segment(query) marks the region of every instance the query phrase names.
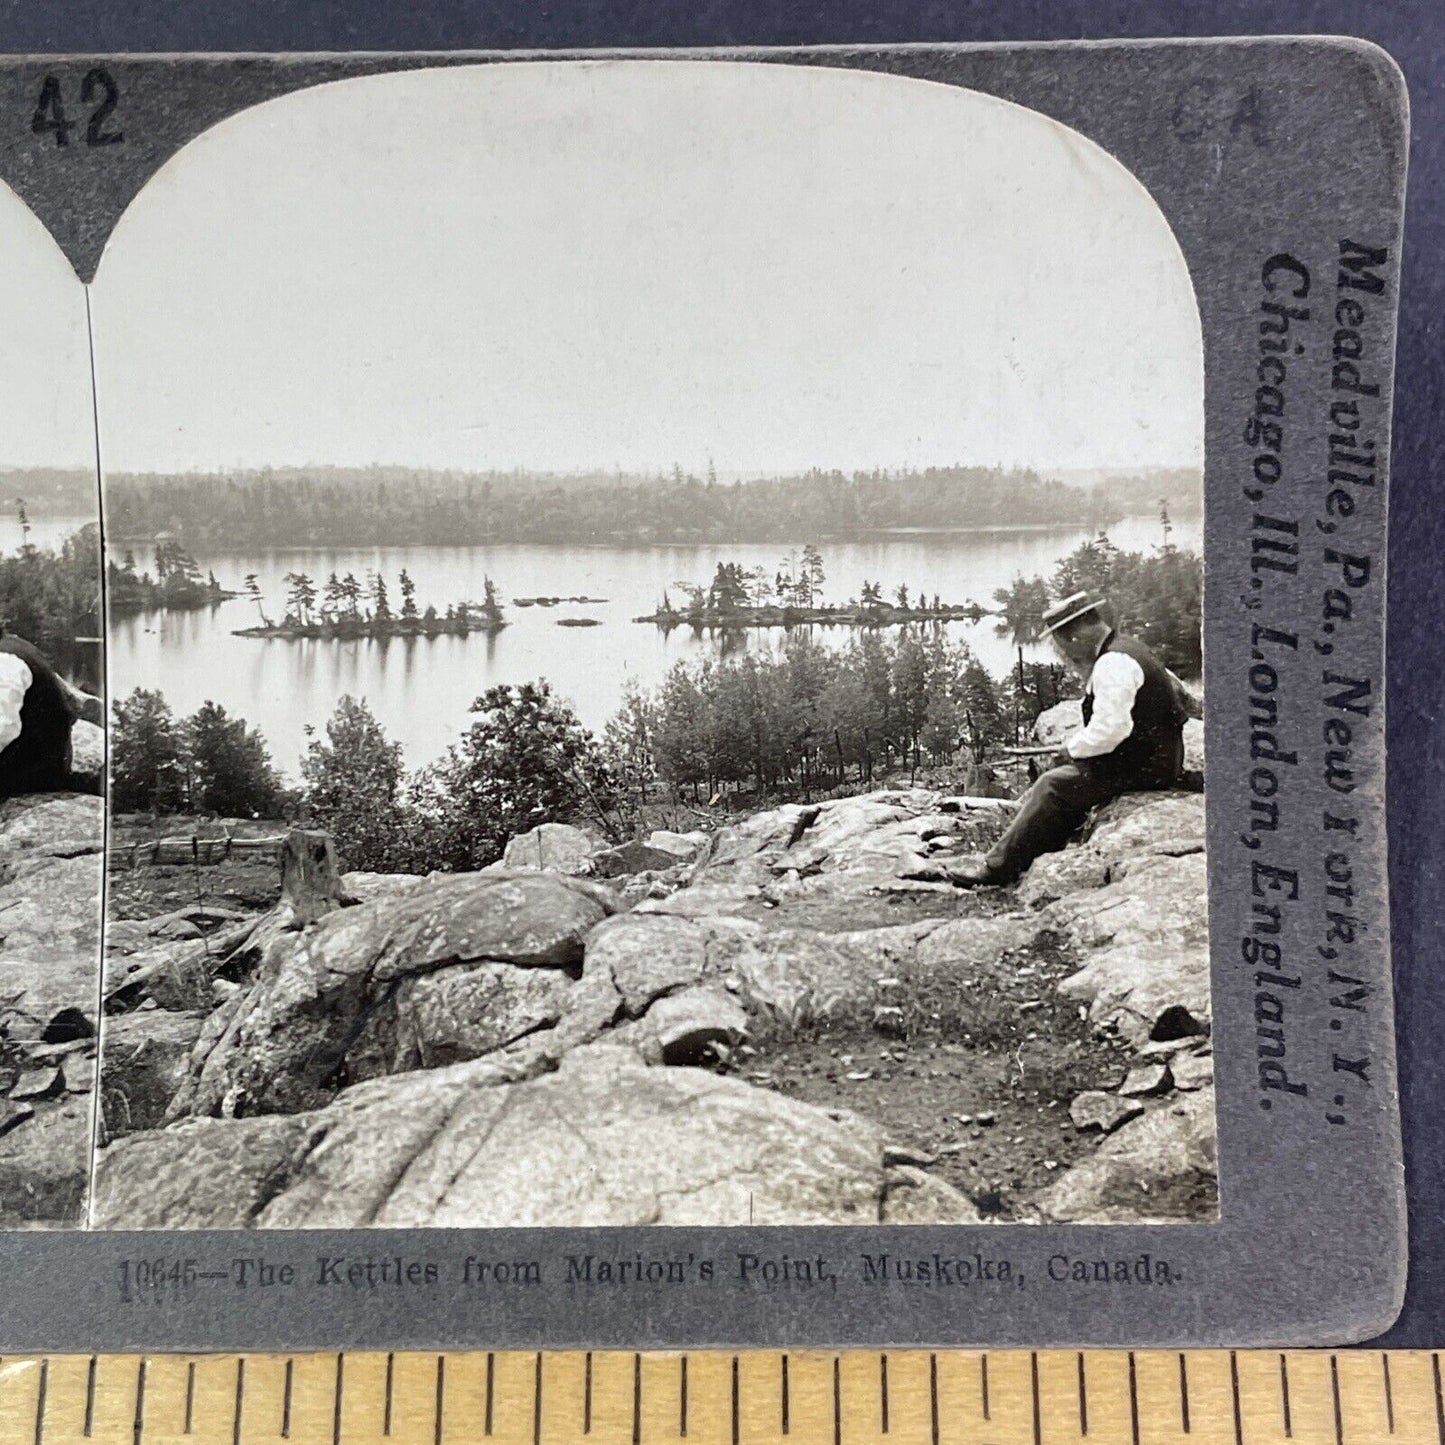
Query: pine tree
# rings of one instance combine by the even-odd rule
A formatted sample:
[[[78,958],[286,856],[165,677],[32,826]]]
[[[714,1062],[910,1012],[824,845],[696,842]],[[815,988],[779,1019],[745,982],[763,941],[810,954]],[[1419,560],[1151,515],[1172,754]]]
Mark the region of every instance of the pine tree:
[[[310,622],[317,596],[315,587],[311,579],[307,574],[299,572],[288,572],[283,579],[288,588],[287,599],[288,607],[287,616],[299,624],[305,625]]]
[[[392,619],[387,588],[384,577],[379,573],[372,573],[369,578],[370,596],[372,601],[374,618],[378,622],[386,622]]]
[[[116,813],[143,811],[165,813],[180,811],[185,799],[185,773],[183,764],[181,738],[173,715],[160,691],[137,688],[126,698],[113,703],[109,740],[110,802]]]
[[[340,583],[340,597],[349,619],[354,622],[360,619],[360,606],[363,593],[362,586],[353,573],[348,572]]]
[[[806,580],[808,589],[809,601],[812,605],[817,605],[823,590],[825,579],[823,559],[818,549],[813,544],[808,544],[803,547],[802,558],[802,575]]]
[[[403,620],[411,621],[417,618],[417,608],[415,598],[415,584],[407,571],[403,568],[399,575],[399,586],[403,600],[400,614]]]
[[[407,819],[400,798],[403,775],[400,744],[389,739],[364,701],[343,695],[326,725],[325,739],[313,739],[300,767],[307,801],[319,825],[331,832],[347,868],[384,872],[410,866],[409,841],[414,831]]]
[[[262,736],[241,718],[230,718],[222,706],[207,700],[183,725],[183,739],[189,763],[191,809],[220,816],[251,817],[273,817],[278,805],[281,787]]]

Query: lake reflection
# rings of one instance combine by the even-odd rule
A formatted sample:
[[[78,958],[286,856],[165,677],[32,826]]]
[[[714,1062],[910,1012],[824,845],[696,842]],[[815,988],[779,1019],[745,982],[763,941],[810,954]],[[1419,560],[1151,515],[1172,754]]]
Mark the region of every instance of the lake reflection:
[[[418,607],[481,599],[486,575],[496,581],[510,625],[498,635],[376,641],[265,640],[231,635],[258,620],[254,603],[237,598],[206,612],[147,615],[112,622],[109,685],[115,697],[138,686],[161,689],[177,713],[188,713],[210,698],[261,728],[279,765],[294,776],[308,724],[320,729],[343,693],[365,697],[389,734],[402,742],[409,765],[418,766],[440,753],[465,728],[469,703],[490,685],[546,677],[598,733],[615,710],[628,678],[652,688],[678,659],[719,654],[720,640],[679,628],[668,634],[630,619],[650,611],[679,580],[706,583],[720,558],[775,570],[789,549],[773,545],[626,547],[512,546],[312,550],[200,555],[225,586],[239,588],[246,573],[256,573],[272,618],[283,612],[286,572],[306,571],[320,587],[329,573],[385,574],[394,610],[400,601],[396,578],[402,567],[414,578]],[[1019,574],[1049,573],[1057,560],[1089,535],[1078,528],[914,536],[821,545],[826,569],[824,601],[855,597],[865,580],[881,582],[889,595],[899,583],[950,602],[991,601],[993,591]],[[949,636],[967,641],[991,672],[1003,674],[1016,655],[1009,639],[998,637],[993,619],[947,625]],[[1158,519],[1141,516],[1109,528],[1120,547],[1145,550],[1161,541]],[[604,604],[518,608],[513,597],[583,595],[608,599]],[[1195,518],[1175,526],[1175,544],[1198,547],[1200,524]],[[785,634],[775,630],[747,635],[742,646],[779,646]],[[573,628],[556,625],[562,617],[596,617],[602,626]],[[841,628],[814,630],[825,643],[843,642],[852,632]]]

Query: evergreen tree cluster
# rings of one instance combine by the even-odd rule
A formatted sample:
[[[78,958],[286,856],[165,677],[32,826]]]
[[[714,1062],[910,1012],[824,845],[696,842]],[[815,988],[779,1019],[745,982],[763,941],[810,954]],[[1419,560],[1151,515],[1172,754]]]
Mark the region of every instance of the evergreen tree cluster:
[[[732,787],[758,794],[856,783],[862,787],[893,768],[952,763],[962,754],[980,764],[1003,742],[1016,743],[1040,712],[1070,694],[1069,675],[1057,664],[1023,664],[1006,678],[996,681],[963,643],[950,643],[941,630],[907,627],[894,636],[865,631],[835,651],[799,634],[777,651],[676,664],[653,695],[628,699],[618,735],[636,738],[645,722],[651,731],[646,743],[655,774],[673,787],[712,797]]]
[[[99,530],[90,524],[65,539],[58,550],[38,547],[29,542],[29,524],[23,502],[18,505],[24,541],[16,553],[0,556],[0,626],[38,646],[59,668],[94,689],[100,685],[99,642],[101,627]]]
[[[1202,675],[1202,559],[1195,553],[1178,548],[1168,540],[1171,528],[1166,507],[1162,512],[1165,542],[1150,553],[1121,551],[1103,531],[1058,562],[1051,579],[1017,577],[1011,586],[993,593],[1000,612],[999,631],[1025,642],[1039,638],[1043,613],[1050,604],[1083,590],[1106,600],[1117,628],[1149,646],[1165,665],[1188,679]]]
[[[400,746],[388,738],[364,701],[343,696],[322,737],[313,737],[302,765],[304,804],[314,822],[332,832],[347,866],[372,871],[473,871],[499,860],[509,839],[543,823],[584,819],[615,835],[619,791],[602,748],[545,681],[492,687],[471,705],[473,721],[461,739],[430,765],[408,777],[402,765]]]
[[[271,469],[237,474],[115,475],[106,479],[109,534],[124,541],[175,532],[200,549],[306,545],[349,546],[599,541],[790,542],[801,536],[847,536],[895,530],[1009,527],[1022,525],[1103,526],[1153,505],[1162,490],[1178,513],[1200,511],[1199,476],[1188,468],[1112,479],[1083,487],[1044,477],[1033,471],[959,464],[917,470],[813,471],[731,483],[673,468],[671,475],[411,472],[394,469]]]
[[[495,584],[490,577],[484,578],[484,598],[480,603],[464,600],[448,604],[443,614],[433,605],[418,609],[415,581],[404,567],[396,580],[399,605],[394,609],[385,575],[370,571],[363,582],[350,572],[340,576],[334,571],[319,585],[307,572],[295,571],[286,573],[284,609],[279,626],[267,613],[265,600],[256,574],[246,574],[243,594],[256,605],[263,630],[310,637],[343,637],[449,633],[458,635],[504,627],[503,611]]]
[[[230,717],[222,706],[207,700],[191,716],[178,720],[159,691],[137,688],[127,697],[113,703],[109,738],[111,806],[118,812],[196,813],[227,817],[275,817],[285,797],[262,735],[242,719]]]
[[[126,549],[121,564],[109,559],[106,569],[107,602],[112,615],[123,616],[155,610],[191,610],[219,603],[230,595],[221,585],[212,570],[203,577],[194,557],[173,538],[166,537],[155,544],[153,560],[154,572],[138,571],[134,551]]]

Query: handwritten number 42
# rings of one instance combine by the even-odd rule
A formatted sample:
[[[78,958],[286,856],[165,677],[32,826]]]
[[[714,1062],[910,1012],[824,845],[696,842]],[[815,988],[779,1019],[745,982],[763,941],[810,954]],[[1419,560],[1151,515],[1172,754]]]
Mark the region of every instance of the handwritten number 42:
[[[107,146],[121,143],[125,137],[120,130],[106,127],[120,97],[118,87],[110,72],[103,68],[95,68],[86,73],[81,84],[80,97],[82,105],[93,106],[84,130],[84,143],[88,146]],[[59,77],[48,74],[44,79],[30,127],[35,135],[54,134],[56,147],[65,147],[71,143],[71,134],[80,123],[67,116]]]

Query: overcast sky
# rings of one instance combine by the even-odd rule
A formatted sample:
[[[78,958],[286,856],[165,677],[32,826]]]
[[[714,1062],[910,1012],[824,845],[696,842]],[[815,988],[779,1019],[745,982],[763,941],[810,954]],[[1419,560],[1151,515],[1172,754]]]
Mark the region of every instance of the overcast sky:
[[[0,183],[0,468],[30,467],[95,469],[94,432],[83,290],[70,265],[39,221],[9,188]]]
[[[1050,120],[977,94],[882,76],[818,69],[678,62],[584,62],[472,67],[344,81],[263,105],[204,134],[153,178],[115,230],[93,289],[104,459],[109,469],[170,471],[311,463],[562,469],[704,467],[710,457],[722,473],[978,462],[1061,468],[1199,464],[1202,447],[1202,374],[1198,322],[1184,264],[1162,216],[1138,183],[1104,153]],[[22,445],[7,428],[0,463],[68,446],[48,420]],[[6,406],[49,417],[33,378]]]

